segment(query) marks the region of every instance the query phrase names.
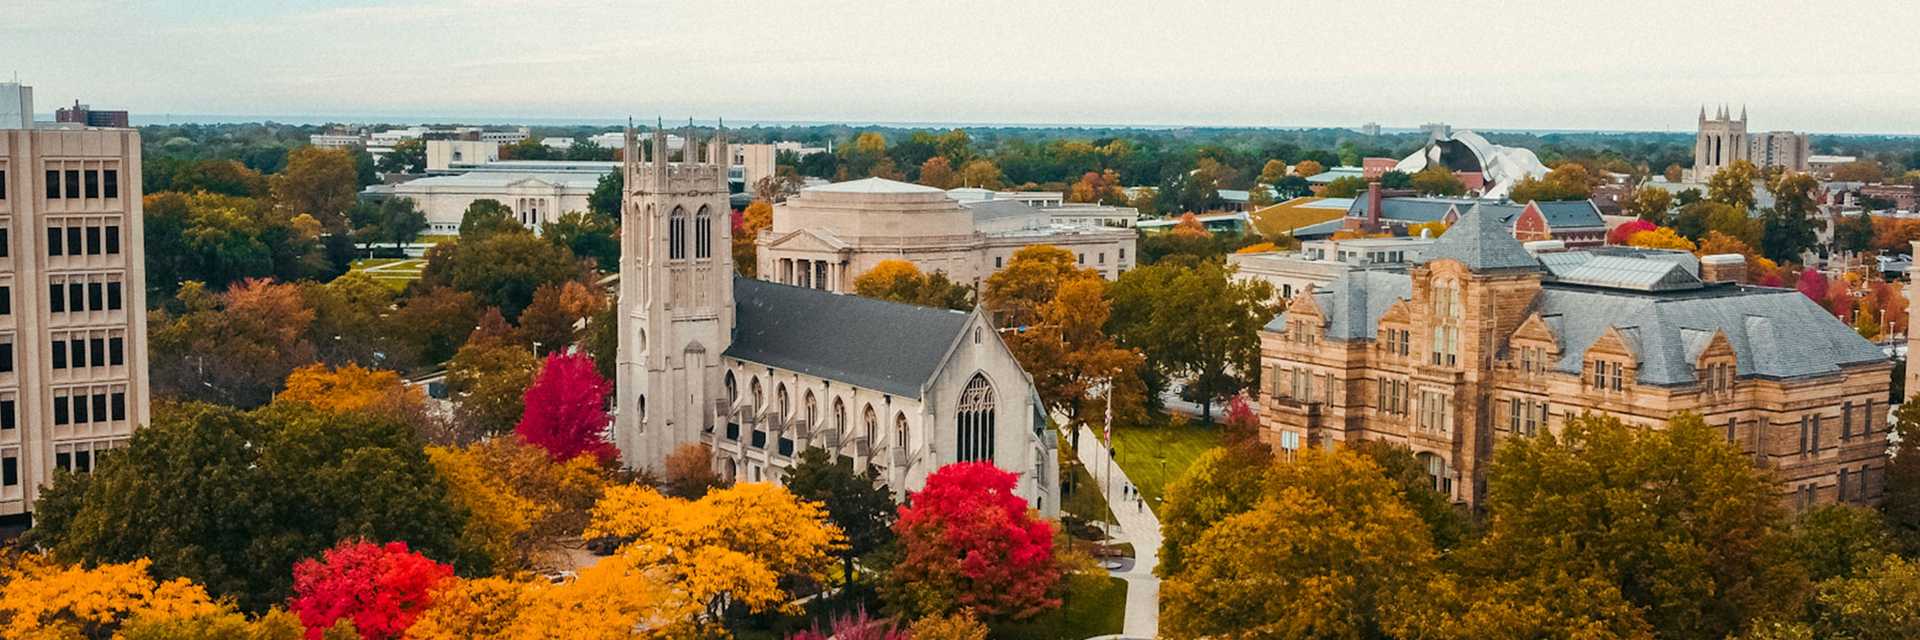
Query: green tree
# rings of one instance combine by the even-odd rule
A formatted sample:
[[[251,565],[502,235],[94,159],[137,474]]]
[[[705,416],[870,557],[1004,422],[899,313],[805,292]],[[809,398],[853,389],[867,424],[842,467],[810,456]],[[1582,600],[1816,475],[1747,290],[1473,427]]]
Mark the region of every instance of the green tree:
[[[1920,402],[1907,402],[1898,406],[1891,427],[1898,437],[1898,443],[1888,463],[1881,506],[1887,526],[1891,529],[1903,552],[1910,556],[1920,552]]]
[[[407,361],[433,366],[446,362],[474,330],[482,314],[483,307],[473,295],[444,286],[425,289],[408,296],[389,317],[385,330],[397,345],[408,354]]]
[[[359,190],[358,172],[351,153],[341,149],[326,149],[308,146],[295,149],[288,154],[286,167],[269,179],[269,187],[274,203],[290,217],[304,213],[313,216],[327,230],[345,230],[348,210],[356,203]]]
[[[1524,178],[1511,189],[1509,199],[1516,202],[1584,200],[1590,198],[1592,187],[1599,181],[1581,163],[1566,162],[1548,172],[1544,177],[1537,179],[1530,177]]]
[[[1810,175],[1802,173],[1784,174],[1767,185],[1776,203],[1762,212],[1763,238],[1760,247],[1765,256],[1777,262],[1798,261],[1802,252],[1814,246],[1817,240],[1814,216],[1818,209],[1814,199],[1820,183]]]
[[[1784,512],[1773,481],[1718,432],[1689,413],[1673,419],[1661,430],[1628,425],[1617,418],[1587,415],[1571,418],[1560,433],[1508,440],[1499,445],[1488,472],[1485,506],[1491,517],[1477,563],[1491,575],[1534,575],[1555,571],[1586,571],[1612,585],[1642,613],[1661,638],[1722,638],[1742,633],[1751,622],[1792,614],[1808,586],[1804,570],[1789,558]]]
[[[1370,458],[1398,487],[1398,494],[1415,513],[1426,523],[1435,547],[1441,550],[1451,549],[1465,541],[1469,532],[1470,524],[1465,514],[1453,504],[1451,498],[1435,489],[1432,478],[1408,446],[1382,440],[1362,440],[1352,446],[1355,451]]]
[[[585,270],[570,250],[529,233],[517,232],[488,235],[477,241],[457,243],[450,255],[430,251],[428,270],[433,272],[435,259],[450,262],[442,268],[448,283],[456,289],[470,293],[486,305],[496,307],[510,320],[517,319],[521,311],[531,302],[534,292],[542,285],[557,284],[583,277]]]
[[[624,187],[624,172],[617,170],[602,176],[589,196],[589,211],[603,218],[617,222],[620,218]]]
[[[1622,212],[1664,227],[1667,223],[1668,212],[1673,207],[1673,195],[1666,190],[1653,186],[1643,186],[1636,189],[1621,204]]]
[[[417,174],[425,172],[425,143],[417,139],[401,140],[394,145],[391,151],[382,157],[379,163],[379,170],[384,173],[393,174]]]
[[[1318,195],[1330,198],[1352,198],[1368,189],[1368,183],[1364,178],[1349,175],[1337,178],[1326,184]]]
[[[187,577],[257,613],[288,598],[293,564],[349,537],[399,540],[432,557],[450,558],[465,516],[449,506],[445,488],[409,427],[365,414],[329,414],[290,405],[250,412],[199,404],[157,406],[152,425],[138,430],[126,450],[102,458],[89,481],[56,483],[42,498],[56,516],[36,523],[32,541],[50,548],[63,562],[126,562],[149,557],[156,577]]]
[[[593,259],[600,270],[610,272],[617,271],[620,251],[617,226],[612,219],[598,214],[575,211],[569,211],[553,221],[542,224],[541,236],[557,245],[569,249],[574,256]]]
[[[1834,578],[1819,584],[1814,600],[1814,637],[1844,639],[1887,639],[1920,637],[1920,565],[1901,556],[1880,556],[1856,575]]]
[[[186,164],[173,174],[168,190],[184,193],[205,192],[231,196],[256,198],[266,196],[268,192],[267,179],[261,174],[234,160],[207,159]]]
[[[1209,528],[1187,549],[1184,567],[1162,584],[1162,634],[1169,638],[1256,637],[1381,638],[1399,594],[1429,578],[1436,556],[1423,524],[1398,495],[1396,486],[1367,457],[1345,450],[1302,449],[1294,462],[1275,464],[1267,474],[1262,498],[1252,510],[1227,517]]]
[[[1795,558],[1807,569],[1810,579],[1820,581],[1862,573],[1875,567],[1881,557],[1894,551],[1894,545],[1887,527],[1879,512],[1866,508],[1841,504],[1820,506],[1799,514],[1790,531],[1791,556]]]
[[[1406,173],[1398,170],[1389,170],[1380,175],[1378,181],[1383,189],[1406,189],[1413,188],[1412,175]]]
[[[1178,575],[1184,567],[1187,548],[1196,543],[1207,530],[1227,518],[1252,510],[1262,496],[1262,483],[1268,466],[1274,462],[1266,446],[1250,443],[1243,446],[1221,446],[1205,451],[1173,482],[1167,486],[1159,514],[1162,525],[1162,541],[1155,573],[1164,579]]]
[[[1872,215],[1863,212],[1852,214],[1842,214],[1834,221],[1833,243],[1836,248],[1851,252],[1864,252],[1874,248],[1875,232]]]
[[[458,233],[461,240],[478,241],[496,233],[525,231],[525,227],[519,223],[511,209],[497,200],[483,198],[472,201],[463,213]]]
[[[1146,358],[1146,364],[1166,379],[1185,379],[1187,399],[1203,403],[1203,420],[1212,421],[1212,403],[1237,394],[1252,384],[1259,368],[1259,331],[1277,312],[1271,285],[1260,280],[1234,280],[1227,266],[1208,260],[1195,266],[1160,264],[1130,270],[1111,286],[1109,296],[1114,304],[1108,331],[1124,346],[1139,350]]]
[[[800,462],[791,469],[785,480],[785,486],[798,498],[821,504],[826,510],[828,519],[846,535],[847,545],[836,552],[842,559],[846,585],[855,584],[854,564],[856,559],[876,551],[893,540],[892,526],[897,508],[891,493],[873,468],[857,473],[849,460],[839,460],[820,448],[810,447],[800,454]]]
[[[448,364],[447,378],[448,390],[457,400],[454,419],[457,440],[472,441],[511,432],[525,412],[523,396],[538,368],[539,362],[531,350],[513,340],[476,336],[458,351]],[[505,324],[495,316],[494,321]]]
[[[305,307],[313,312],[313,320],[307,329],[307,339],[314,347],[319,360],[333,366],[355,363],[368,367],[406,368],[405,350],[388,336],[389,325],[386,317],[396,300],[395,291],[364,274],[352,273],[326,283],[304,282],[297,285]]]

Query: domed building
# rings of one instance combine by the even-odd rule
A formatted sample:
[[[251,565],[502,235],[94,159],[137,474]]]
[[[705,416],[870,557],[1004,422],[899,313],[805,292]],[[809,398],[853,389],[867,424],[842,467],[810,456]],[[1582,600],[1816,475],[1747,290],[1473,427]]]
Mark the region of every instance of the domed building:
[[[963,202],[938,188],[879,178],[868,178],[802,189],[799,195],[775,206],[772,228],[757,239],[758,275],[764,280],[842,293],[851,292],[853,280],[885,259],[905,259],[927,273],[941,271],[954,281],[976,285],[1004,265],[1014,252],[1027,246],[1047,244],[1074,252],[1080,263],[1112,280],[1135,264],[1136,233],[1131,229],[1087,224],[1062,224],[1046,210],[1012,199],[988,198]]]

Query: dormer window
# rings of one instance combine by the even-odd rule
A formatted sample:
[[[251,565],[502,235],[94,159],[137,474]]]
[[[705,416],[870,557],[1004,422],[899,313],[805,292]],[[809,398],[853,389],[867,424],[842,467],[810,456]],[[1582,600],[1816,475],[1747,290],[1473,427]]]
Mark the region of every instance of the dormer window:
[[[1623,363],[1604,360],[1594,360],[1591,369],[1591,387],[1596,389],[1618,391],[1623,390],[1624,372],[1624,367]]]

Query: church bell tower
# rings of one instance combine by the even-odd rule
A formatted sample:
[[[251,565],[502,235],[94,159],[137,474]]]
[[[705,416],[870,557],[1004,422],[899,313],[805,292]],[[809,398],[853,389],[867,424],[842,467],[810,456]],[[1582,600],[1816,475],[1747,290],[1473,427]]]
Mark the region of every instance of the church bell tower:
[[[730,345],[734,323],[733,276],[728,178],[729,154],[723,128],[702,148],[689,122],[679,154],[671,152],[663,127],[653,129],[650,144],[643,148],[630,124],[625,133],[619,297],[618,301],[617,404],[614,439],[626,467],[659,469],[666,456],[679,446],[702,441],[718,421],[716,403],[724,403],[722,355]]]

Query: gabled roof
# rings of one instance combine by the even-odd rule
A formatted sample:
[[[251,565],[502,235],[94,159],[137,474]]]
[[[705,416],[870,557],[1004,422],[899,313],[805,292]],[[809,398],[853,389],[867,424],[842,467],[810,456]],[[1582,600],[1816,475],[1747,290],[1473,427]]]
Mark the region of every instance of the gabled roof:
[[[734,278],[735,334],[725,356],[906,397],[918,398],[924,386],[936,375],[948,352],[968,327],[972,314],[846,295],[744,278]]]
[[[1525,208],[1525,203],[1481,200],[1466,198],[1418,197],[1388,197],[1381,200],[1381,219],[1412,224],[1443,220],[1450,210],[1463,211],[1476,205],[1497,216],[1503,224],[1511,228]],[[1535,202],[1547,224],[1555,230],[1605,228],[1606,222],[1596,205],[1590,200]],[[1345,216],[1352,218],[1367,218],[1371,204],[1367,197],[1354,198]]]
[[[1373,339],[1380,319],[1396,301],[1411,300],[1411,281],[1407,274],[1380,270],[1348,270],[1339,275],[1324,289],[1315,290],[1312,295],[1315,304],[1326,316],[1325,334],[1329,339],[1340,340]],[[1266,325],[1266,329],[1273,331],[1284,330],[1286,323],[1285,314],[1280,314]]]
[[[1512,235],[1507,227],[1476,203],[1458,221],[1422,252],[1423,263],[1441,259],[1457,260],[1473,271],[1526,268],[1537,269],[1539,264]]]

